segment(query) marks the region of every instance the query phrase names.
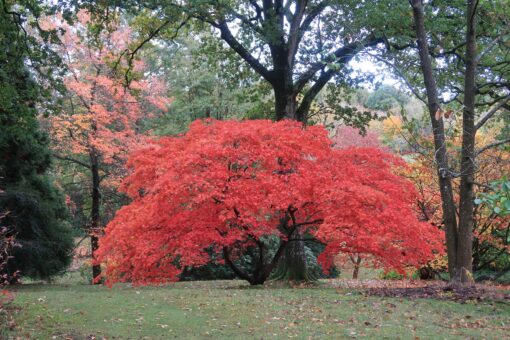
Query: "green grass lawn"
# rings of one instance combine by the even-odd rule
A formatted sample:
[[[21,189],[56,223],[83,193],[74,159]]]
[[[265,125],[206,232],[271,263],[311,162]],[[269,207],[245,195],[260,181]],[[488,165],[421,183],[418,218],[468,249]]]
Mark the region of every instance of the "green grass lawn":
[[[216,281],[183,283],[160,287],[130,287],[126,285],[118,285],[113,288],[75,284],[27,284],[15,289],[16,297],[11,309],[17,327],[9,336],[25,339],[85,339],[89,336],[111,339],[169,339],[174,338],[199,339],[235,338],[239,339],[296,338],[300,339],[319,338],[346,338],[353,337],[419,339],[471,338],[510,339],[510,305],[502,302],[475,302],[462,304],[455,302],[419,299],[413,300],[373,297],[368,297],[356,291],[328,288],[250,288],[241,281]]]

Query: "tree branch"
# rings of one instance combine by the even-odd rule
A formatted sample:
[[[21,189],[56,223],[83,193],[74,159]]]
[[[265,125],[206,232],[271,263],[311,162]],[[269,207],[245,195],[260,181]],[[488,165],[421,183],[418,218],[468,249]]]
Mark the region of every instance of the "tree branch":
[[[224,258],[226,262],[236,274],[237,275],[241,278],[250,282],[253,280],[252,276],[246,273],[236,266],[234,262],[231,260],[230,255],[228,251],[228,247],[224,246],[226,247],[223,247],[223,252]]]
[[[258,26],[251,21],[256,20],[257,20],[257,17],[251,19],[241,14],[230,8],[229,9],[229,13],[233,16],[241,21],[241,22],[249,27],[255,32],[261,35],[262,39],[264,39],[264,33],[261,27]]]
[[[510,143],[510,138],[506,139],[489,144],[483,147],[476,152],[476,156],[477,156],[486,151],[492,148],[508,143]]]
[[[237,53],[260,75],[266,80],[272,84],[273,80],[272,74],[243,46],[239,42],[232,34],[226,22],[222,20],[217,27],[220,31],[222,39]]]
[[[299,227],[307,225],[314,225],[322,223],[325,220],[321,219],[315,219],[317,220],[310,221],[294,224],[294,227]]]
[[[350,61],[357,53],[365,48],[374,46],[385,41],[381,38],[375,38],[371,36],[359,42],[355,42],[339,48],[333,53],[324,59],[310,66],[308,70],[301,74],[296,81],[295,88],[296,92],[300,92],[304,87],[309,80],[319,71],[324,69],[328,64],[334,61],[344,64]],[[328,80],[332,77],[332,73],[331,75]]]
[[[475,126],[475,130],[477,130],[481,128],[497,111],[505,106],[510,100],[510,95],[508,95],[505,99],[501,101],[486,113]]]
[[[54,153],[52,156],[60,160],[67,161],[80,165],[88,169],[92,168],[91,167],[90,165],[84,162],[71,157],[59,155]]]
[[[326,2],[322,2],[310,11],[310,12],[303,22],[301,23],[305,12],[308,1],[307,0],[303,0],[297,2],[294,16],[293,17],[290,26],[288,42],[288,56],[289,64],[292,65],[294,64],[295,57],[299,43],[303,37],[304,33],[315,18],[326,7]]]

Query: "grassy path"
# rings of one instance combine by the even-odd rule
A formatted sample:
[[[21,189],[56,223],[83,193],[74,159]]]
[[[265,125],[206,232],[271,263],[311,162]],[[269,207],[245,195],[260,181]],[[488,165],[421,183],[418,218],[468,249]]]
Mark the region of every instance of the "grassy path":
[[[100,286],[74,285],[25,285],[17,289],[13,313],[17,325],[12,337],[46,339],[85,339],[89,337],[113,339],[217,339],[320,338],[354,338],[358,337],[416,339],[462,339],[469,338],[510,339],[510,305],[499,302],[470,302],[463,304],[455,302],[418,299],[412,300],[389,298],[367,297],[353,290],[325,288],[247,288],[239,281],[226,282],[209,282],[183,283],[162,287],[130,287],[122,284],[111,289]]]

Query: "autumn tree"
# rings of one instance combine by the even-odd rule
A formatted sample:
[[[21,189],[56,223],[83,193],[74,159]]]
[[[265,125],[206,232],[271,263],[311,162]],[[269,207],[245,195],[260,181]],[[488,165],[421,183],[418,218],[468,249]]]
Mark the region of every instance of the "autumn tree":
[[[117,55],[126,48],[130,41],[132,32],[129,28],[119,24],[118,20],[111,20],[107,27],[99,31],[87,12],[80,11],[73,26],[69,26],[66,22],[57,17],[49,18],[45,25],[54,26],[65,29],[60,47],[68,72],[64,82],[67,89],[65,112],[50,119],[52,137],[56,158],[65,162],[70,162],[84,169],[90,182],[90,220],[87,228],[90,235],[92,252],[97,250],[99,237],[105,222],[101,216],[102,206],[108,198],[103,196],[109,188],[113,193],[124,171],[124,163],[128,152],[143,144],[146,136],[143,132],[143,119],[150,118],[151,114],[166,110],[168,101],[164,96],[165,85],[155,77],[148,79],[142,78],[144,65],[140,60],[131,61],[134,71],[128,88],[123,77],[117,73],[113,64],[118,62]],[[94,265],[93,277],[100,275],[100,266]],[[121,64],[115,66],[125,68],[129,65]]]
[[[377,132],[372,129],[370,129],[363,135],[359,129],[348,126],[338,126],[335,130],[333,135],[331,139],[335,148],[341,149],[345,149],[351,147],[359,147],[382,148],[383,146],[379,140],[379,136]]]
[[[286,121],[274,123],[266,120],[242,121],[207,121],[195,121],[186,134],[175,137],[165,137],[152,142],[148,148],[133,153],[128,163],[133,172],[122,183],[122,190],[132,198],[132,203],[122,208],[108,225],[97,252],[97,260],[106,264],[106,282],[130,281],[139,284],[173,281],[186,266],[198,266],[210,261],[210,248],[241,278],[253,284],[262,284],[268,277],[289,245],[304,238],[321,242],[327,246],[319,258],[324,267],[329,269],[333,256],[340,252],[372,254],[381,265],[402,270],[407,266],[418,266],[443,248],[439,230],[426,223],[419,222],[411,208],[415,198],[415,191],[411,183],[394,173],[394,169],[406,166],[400,159],[377,149],[363,148],[333,149],[326,131],[321,127],[303,128],[299,122]],[[235,261],[249,249],[253,250],[253,266],[249,271],[241,269]],[[278,248],[269,253],[268,240],[277,237]]]
[[[487,24],[479,24],[481,13],[494,15],[497,21],[507,22],[502,11],[506,6],[495,8],[481,4],[477,0],[469,1],[465,7],[445,5],[447,10],[457,9],[461,11],[464,23],[457,23],[457,28],[461,29],[460,37],[456,34],[455,47],[451,47],[451,38],[439,34],[439,45],[444,53],[451,53],[453,59],[459,61],[462,78],[456,85],[463,90],[458,92],[462,106],[462,150],[460,158],[460,168],[458,174],[460,178],[458,218],[453,196],[452,179],[456,174],[450,171],[450,165],[447,153],[442,112],[448,112],[440,106],[437,77],[433,69],[425,24],[425,12],[422,0],[410,1],[413,11],[418,49],[427,98],[427,103],[434,132],[437,168],[443,205],[443,214],[446,231],[450,276],[456,282],[472,281],[472,243],[474,200],[474,178],[476,171],[476,158],[480,151],[475,151],[475,139],[477,131],[499,110],[509,101],[508,73],[501,69],[498,65],[509,65],[510,59],[495,60],[491,57],[494,51],[501,51],[507,41],[501,34],[505,28]],[[493,105],[477,119],[477,107],[482,108]],[[494,40],[487,42],[487,36]]]
[[[474,279],[478,279],[484,272],[493,271],[498,276],[503,275],[510,265],[508,258],[510,254],[508,247],[509,243],[510,219],[504,214],[498,213],[504,211],[505,199],[500,203],[500,197],[496,188],[493,188],[493,183],[499,180],[510,171],[510,159],[505,151],[497,148],[491,148],[477,157],[477,164],[478,170],[473,178],[476,184],[473,195],[478,198],[474,200],[475,206],[473,210],[473,242],[472,246]],[[416,183],[418,192],[418,202],[421,216],[426,220],[436,225],[442,225],[442,218],[441,199],[438,180],[434,173],[432,151],[420,154],[416,153],[411,167],[410,179]],[[450,149],[456,150],[448,152],[452,160],[459,159],[459,153],[462,140],[458,137],[450,139]],[[477,133],[477,144],[490,144],[490,133]],[[454,201],[457,206],[460,200],[459,183],[458,179],[454,179]],[[429,145],[429,150],[433,150],[432,146],[433,138],[429,135],[419,145],[424,146]],[[490,203],[491,198],[496,198],[496,205]]]
[[[495,146],[506,127],[503,122],[494,121],[477,132],[475,141],[481,151],[476,156],[477,170],[474,174],[474,186],[475,208],[473,212],[473,272],[475,280],[503,276],[509,263],[508,238],[510,217],[497,213],[505,211],[506,198],[502,194],[503,185],[493,185],[500,182],[510,170],[510,157],[503,144]],[[443,226],[442,202],[435,164],[434,138],[427,113],[411,119],[405,116],[401,117],[390,117],[383,122],[384,128],[384,140],[393,142],[387,145],[401,154],[405,154],[409,164],[406,176],[415,183],[418,193],[418,205],[420,218],[438,226]],[[459,169],[462,141],[462,120],[453,115],[448,118],[442,119],[445,127],[445,137],[447,149],[447,155],[452,169]],[[457,207],[460,199],[459,182],[459,177],[455,176],[452,180],[453,201]]]
[[[433,1],[411,0],[407,3],[400,1],[374,1],[374,11],[367,12],[367,19],[373,30],[379,30],[385,35],[388,54],[371,56],[391,67],[415,96],[424,102],[427,108],[434,138],[435,166],[440,184],[443,219],[447,240],[450,278],[457,282],[471,281],[472,277],[472,245],[474,185],[473,179],[477,170],[476,157],[485,147],[478,149],[475,142],[476,134],[490,120],[498,119],[508,106],[509,95],[508,14],[508,1]],[[462,117],[463,130],[462,149],[457,168],[453,167],[448,156],[448,146],[443,119],[452,116]],[[461,197],[458,208],[455,204],[453,182],[455,178],[460,178],[459,189]],[[376,10],[391,4],[392,15],[380,16]],[[493,147],[510,141],[506,138],[497,142]]]

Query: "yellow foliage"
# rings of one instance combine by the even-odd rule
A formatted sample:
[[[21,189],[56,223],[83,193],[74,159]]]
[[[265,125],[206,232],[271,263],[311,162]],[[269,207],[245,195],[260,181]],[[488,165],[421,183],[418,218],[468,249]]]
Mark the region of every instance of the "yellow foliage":
[[[402,120],[400,117],[394,116],[390,116],[384,120],[383,121],[383,130],[384,134],[390,135],[391,134],[395,134],[400,132],[402,128]]]

